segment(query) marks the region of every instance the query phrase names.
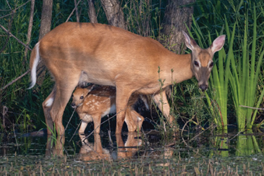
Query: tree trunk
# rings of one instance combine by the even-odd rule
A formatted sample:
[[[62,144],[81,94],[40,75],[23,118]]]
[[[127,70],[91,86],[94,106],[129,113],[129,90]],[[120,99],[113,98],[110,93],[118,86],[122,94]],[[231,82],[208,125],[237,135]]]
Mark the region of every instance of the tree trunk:
[[[33,25],[33,20],[34,10],[35,0],[31,0],[31,9],[29,23],[27,36],[27,40],[26,44],[29,45],[31,38],[32,29]],[[28,52],[28,48],[25,48],[24,55],[25,59],[26,57]]]
[[[51,27],[52,13],[53,0],[44,0],[43,2],[41,18],[41,23],[39,36],[39,40],[41,40],[44,36],[46,34],[50,31]],[[43,62],[40,62],[38,67],[38,71],[37,76],[38,74],[37,84],[41,86],[44,79],[46,71],[44,70],[44,66]]]
[[[52,13],[53,0],[44,0],[43,3],[42,9],[41,22],[39,37],[39,40],[46,34],[50,31],[51,27]]]
[[[88,15],[91,23],[98,23],[97,19],[96,10],[95,12],[94,2],[93,1],[95,0],[87,0],[88,2],[89,9],[88,10]]]
[[[189,28],[191,26],[192,20],[193,8],[192,6],[186,7],[190,4],[195,2],[195,0],[169,0],[165,10],[165,13],[164,18],[162,24],[162,28],[160,38],[161,43],[167,47],[167,48],[176,53],[182,53],[185,49],[182,44],[184,43],[184,39],[183,35],[181,31],[185,31],[186,33],[186,24]]]
[[[76,11],[76,21],[79,22],[79,18],[78,7],[76,1],[77,0],[74,0],[74,3],[76,8],[75,13]]]
[[[125,22],[124,18],[124,14],[120,6],[120,2],[117,0],[101,0],[102,5],[104,10],[109,24],[115,26],[125,29],[127,28]]]
[[[151,8],[150,8],[151,6],[149,5],[153,3],[151,2],[150,4],[150,0],[145,0],[145,2],[147,9],[145,9],[145,12],[143,12],[143,4],[142,0],[140,0],[140,14],[144,13],[144,14],[142,24],[143,22],[142,31],[143,36],[147,36],[151,35],[150,25],[151,17],[151,10],[150,12]]]

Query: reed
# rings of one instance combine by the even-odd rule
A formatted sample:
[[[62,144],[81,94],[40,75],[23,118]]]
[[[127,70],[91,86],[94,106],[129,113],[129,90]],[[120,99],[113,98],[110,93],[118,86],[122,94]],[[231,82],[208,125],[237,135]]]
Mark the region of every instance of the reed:
[[[213,117],[215,123],[218,129],[227,129],[227,122],[228,124],[227,115],[228,90],[228,85],[230,73],[230,61],[233,56],[233,48],[236,24],[234,24],[232,33],[230,33],[229,28],[227,24],[227,20],[226,19],[225,31],[221,30],[220,34],[217,31],[216,34],[219,35],[225,33],[227,34],[227,38],[226,45],[228,45],[228,53],[227,55],[224,49],[223,49],[218,52],[218,55],[215,56],[214,61],[215,64],[212,71],[212,74],[209,81],[209,89],[208,93],[205,93],[206,99],[208,106],[209,111]],[[208,35],[204,36],[203,35],[200,28],[197,23],[193,19],[193,30],[197,37],[198,44],[202,47],[204,47],[204,43],[208,42],[207,46],[212,43],[210,30],[208,31]]]
[[[257,110],[253,110],[252,108],[246,108],[241,106],[255,107],[258,108],[262,100],[264,93],[264,88],[261,92],[261,94],[259,97],[256,90],[259,83],[260,69],[264,53],[263,44],[257,42],[260,38],[259,36],[257,39],[257,22],[258,18],[263,18],[263,16],[261,15],[257,17],[256,13],[255,4],[253,7],[253,24],[250,24],[248,16],[249,11],[245,14],[244,29],[244,36],[241,41],[241,45],[238,45],[240,53],[234,54],[236,56],[231,58],[231,72],[230,83],[232,92],[232,96],[234,104],[238,126],[239,129],[242,129],[246,128],[251,129],[255,121]],[[259,51],[256,50],[257,44],[261,45]],[[254,33],[250,33],[251,30]],[[249,37],[252,35],[254,37]]]
[[[256,119],[257,111],[251,108],[245,108],[245,106],[258,108],[264,95],[261,79],[263,77],[260,73],[264,53],[263,48],[261,32],[257,32],[257,26],[259,26],[262,30],[263,28],[259,21],[263,16],[263,11],[259,3],[260,8],[256,9],[255,4],[251,2],[240,2],[237,6],[233,8],[234,12],[230,19],[224,16],[224,22],[221,29],[219,31],[211,32],[210,26],[200,27],[197,22],[193,19],[193,32],[197,37],[199,44],[201,45],[207,42],[210,43],[212,34],[213,35],[227,34],[226,47],[227,55],[224,50],[221,50],[215,58],[216,62],[215,66],[214,66],[210,80],[210,90],[206,96],[207,101],[209,108],[209,112],[213,114],[215,125],[216,123],[218,129],[225,129],[228,122],[228,117],[227,108],[230,102],[234,109],[238,128],[241,129],[247,128],[251,129]],[[207,31],[207,35],[203,34]],[[220,20],[213,19],[219,22]],[[243,13],[243,18],[241,18]]]

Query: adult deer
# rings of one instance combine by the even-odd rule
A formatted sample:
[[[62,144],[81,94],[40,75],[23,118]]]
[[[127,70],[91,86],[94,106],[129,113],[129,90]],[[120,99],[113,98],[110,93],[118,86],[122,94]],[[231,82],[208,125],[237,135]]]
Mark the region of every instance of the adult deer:
[[[166,49],[157,41],[147,37],[143,37],[117,27],[101,24],[83,23],[67,22],[58,26],[47,34],[37,43],[32,51],[30,60],[31,76],[32,82],[30,88],[34,86],[36,82],[36,69],[41,57],[45,65],[53,76],[55,81],[55,85],[51,93],[42,104],[44,111],[49,135],[53,127],[54,121],[58,135],[64,135],[64,128],[62,124],[62,118],[65,107],[70,98],[73,91],[77,85],[82,71],[87,72],[87,81],[94,84],[116,86],[116,110],[117,114],[116,131],[117,134],[121,132],[125,117],[125,112],[130,95],[134,92],[140,94],[156,94],[156,99],[159,100],[159,92],[166,87],[174,83],[179,83],[185,80],[190,79],[194,74],[197,79],[199,87],[204,91],[208,86],[208,79],[213,66],[213,57],[214,53],[220,50],[224,44],[225,36],[223,35],[214,40],[211,46],[206,49],[201,49],[192,38],[191,38],[183,31],[186,46],[193,51],[191,54],[179,55],[173,53]],[[161,93],[166,103],[167,100],[162,91]],[[172,118],[167,117],[169,122],[172,122]],[[159,80],[162,80],[162,87]],[[175,71],[171,72],[172,68]]]

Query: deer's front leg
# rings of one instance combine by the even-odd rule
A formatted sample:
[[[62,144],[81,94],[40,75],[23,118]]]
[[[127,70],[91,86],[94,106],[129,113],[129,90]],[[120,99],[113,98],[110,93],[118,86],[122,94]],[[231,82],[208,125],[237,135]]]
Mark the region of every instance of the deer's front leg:
[[[133,92],[129,87],[124,87],[126,86],[122,85],[123,84],[119,85],[117,83],[116,88],[116,134],[121,134],[122,129],[125,118],[128,102],[128,101],[130,97]]]
[[[169,125],[173,125],[174,117],[170,115],[170,105],[169,105],[165,91],[164,89],[163,91],[159,93],[154,95],[153,98],[153,99],[155,103],[158,107],[162,113],[165,116],[166,120],[171,124]]]

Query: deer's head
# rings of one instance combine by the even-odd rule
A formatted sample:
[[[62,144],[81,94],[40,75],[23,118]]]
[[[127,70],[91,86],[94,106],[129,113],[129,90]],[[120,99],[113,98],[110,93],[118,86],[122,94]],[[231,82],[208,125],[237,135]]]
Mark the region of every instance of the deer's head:
[[[72,108],[77,108],[77,107],[82,105],[85,98],[91,90],[91,87],[84,88],[80,87],[77,87],[74,92],[72,96],[72,102],[71,104]]]
[[[182,31],[184,35],[185,41],[186,46],[191,50],[192,50],[191,69],[193,73],[198,81],[199,88],[203,91],[207,90],[208,86],[208,80],[210,76],[211,71],[214,65],[213,60],[214,53],[222,49],[223,46],[225,42],[225,35],[222,35],[215,39],[209,48],[205,49],[200,48],[194,40],[190,37],[183,31]]]

